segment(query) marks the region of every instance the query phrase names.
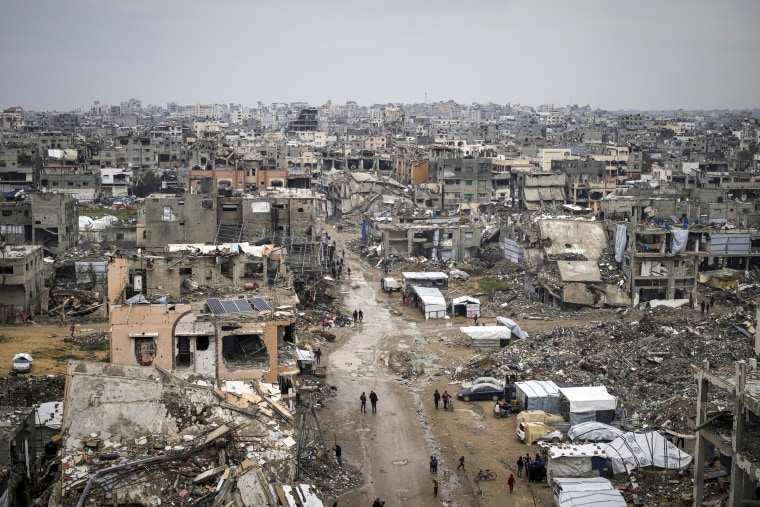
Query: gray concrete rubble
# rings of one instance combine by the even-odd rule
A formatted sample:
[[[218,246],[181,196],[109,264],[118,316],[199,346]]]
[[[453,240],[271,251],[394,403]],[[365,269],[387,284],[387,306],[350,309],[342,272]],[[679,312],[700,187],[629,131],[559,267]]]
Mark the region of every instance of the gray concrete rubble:
[[[289,483],[293,476],[295,441],[288,408],[280,403],[277,387],[246,381],[232,381],[216,386],[197,375],[181,377],[157,368],[143,368],[81,362],[70,362],[66,391],[61,456],[62,479],[50,492],[47,505],[102,505],[114,503],[136,505],[186,505],[207,499],[210,505],[270,505],[276,503],[270,484]]]

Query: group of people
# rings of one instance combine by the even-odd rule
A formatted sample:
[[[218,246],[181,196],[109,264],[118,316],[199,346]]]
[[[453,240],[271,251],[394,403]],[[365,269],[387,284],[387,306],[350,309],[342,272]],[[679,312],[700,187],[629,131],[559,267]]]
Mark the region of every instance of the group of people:
[[[444,410],[448,409],[451,401],[451,396],[446,389],[442,396],[436,388],[434,394],[434,399],[435,409],[438,410],[440,401],[443,400]]]
[[[363,312],[364,311],[355,309],[353,313],[353,318],[355,323],[358,322],[362,322],[363,320]]]
[[[708,301],[702,301],[701,304],[701,314],[705,316],[705,313],[709,314],[710,310],[710,308],[714,306],[714,295],[711,295]]]
[[[535,459],[531,459],[530,454],[526,453],[525,457],[520,456],[517,461],[517,473],[518,477],[521,477],[524,469],[530,482],[540,481],[546,477],[546,469],[542,459],[538,452],[535,456]]]
[[[508,417],[509,413],[509,407],[506,401],[496,402],[493,410],[495,415],[498,417]]]
[[[369,398],[371,405],[373,414],[377,412],[377,406],[378,396],[372,389],[370,392]],[[366,413],[366,405],[367,397],[364,391],[359,398],[361,403],[360,408],[360,412]]]

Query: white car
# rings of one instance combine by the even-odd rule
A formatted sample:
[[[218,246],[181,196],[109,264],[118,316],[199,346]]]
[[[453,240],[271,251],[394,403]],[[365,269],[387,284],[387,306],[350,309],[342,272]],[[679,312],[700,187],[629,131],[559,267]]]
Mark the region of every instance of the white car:
[[[27,353],[19,353],[14,355],[12,362],[12,371],[20,373],[28,373],[31,369],[31,365],[33,360],[31,355]]]
[[[466,389],[478,384],[484,383],[488,383],[496,385],[503,385],[503,379],[498,379],[494,377],[479,377],[472,380],[463,382],[460,384],[462,389]]]

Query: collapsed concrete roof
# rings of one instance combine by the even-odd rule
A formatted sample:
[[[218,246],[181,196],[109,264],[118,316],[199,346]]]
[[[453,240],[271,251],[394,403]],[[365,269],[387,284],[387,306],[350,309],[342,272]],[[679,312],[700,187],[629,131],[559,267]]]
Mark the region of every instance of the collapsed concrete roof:
[[[291,425],[279,427],[277,415],[288,414],[288,409],[276,402],[279,395],[270,395],[278,388],[241,381],[230,382],[217,389],[196,375],[180,376],[159,368],[137,367],[73,361],[69,363],[64,409],[62,462],[64,471],[61,484],[51,499],[51,505],[74,505],[78,500],[103,504],[114,502],[133,505],[178,505],[213,494],[229,501],[239,499],[243,505],[273,505],[269,490],[266,482],[283,482],[293,476],[295,463],[293,431]]]

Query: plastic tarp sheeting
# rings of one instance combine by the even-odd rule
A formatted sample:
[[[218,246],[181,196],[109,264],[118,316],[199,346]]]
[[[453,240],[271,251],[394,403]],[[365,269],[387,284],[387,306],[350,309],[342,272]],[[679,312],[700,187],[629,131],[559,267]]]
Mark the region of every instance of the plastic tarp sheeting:
[[[268,213],[271,209],[270,202],[266,201],[256,201],[250,203],[250,208],[252,213]]]
[[[61,429],[63,414],[63,401],[59,402],[51,402],[41,403],[35,411],[35,422],[36,426],[45,426],[52,429],[57,430]]]
[[[524,410],[519,413],[516,418],[516,426],[521,422],[539,422],[548,424],[565,422],[561,416],[553,414],[550,414],[540,410]]]
[[[626,472],[626,462],[632,468],[640,468],[650,466],[667,469],[687,469],[693,460],[692,456],[684,452],[668,441],[660,434],[656,432],[638,433],[629,432],[605,445],[608,458],[615,474]]]
[[[485,339],[489,338],[496,339],[510,339],[511,335],[510,330],[502,326],[468,326],[466,327],[460,327],[460,331],[472,339]]]
[[[594,421],[577,424],[571,427],[568,431],[567,435],[572,441],[576,440],[605,441],[607,442],[612,441],[624,434],[622,430],[606,424]]]
[[[525,428],[525,436],[524,440],[527,445],[531,445],[537,440],[543,437],[549,433],[556,430],[555,429],[543,423],[537,422],[524,422]]]
[[[520,339],[528,339],[528,333],[522,330],[518,324],[514,321],[510,319],[504,317],[498,316],[496,319],[498,323],[509,328],[512,333],[513,334]]]
[[[554,493],[554,503],[556,507],[575,507],[588,506],[611,507],[623,507],[627,505],[620,491],[614,488],[608,479],[598,477],[594,478],[555,478],[552,485]]]
[[[602,445],[589,444],[581,445],[560,445],[549,447],[547,465],[547,483],[551,485],[555,478],[600,478],[599,470],[594,468],[594,460],[599,460],[603,463],[606,463],[606,454]]]
[[[679,230],[671,230],[671,253],[676,254],[684,252],[686,248],[689,232],[688,230]]]
[[[570,402],[570,412],[572,413],[604,411],[609,410],[615,410],[617,405],[617,399],[608,393],[605,386],[586,386],[580,387],[559,388],[560,394]]]
[[[517,398],[522,405],[525,411],[532,411],[536,410],[554,414],[558,413],[558,404],[559,388],[553,381],[541,381],[531,380],[523,382],[516,382]]]
[[[615,235],[615,242],[614,249],[615,259],[617,263],[623,263],[624,253],[627,241],[627,230],[626,226],[622,224],[618,224],[616,228]]]

